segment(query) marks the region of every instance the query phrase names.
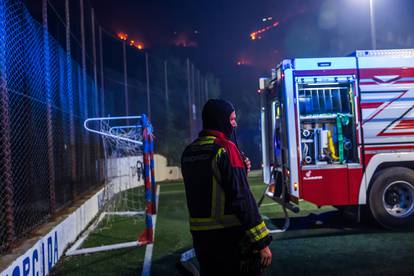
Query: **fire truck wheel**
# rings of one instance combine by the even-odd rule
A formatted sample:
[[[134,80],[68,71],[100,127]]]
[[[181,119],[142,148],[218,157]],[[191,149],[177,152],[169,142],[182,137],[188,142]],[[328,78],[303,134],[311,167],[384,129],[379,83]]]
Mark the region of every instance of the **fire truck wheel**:
[[[385,227],[391,229],[406,229],[414,226],[414,171],[404,167],[393,167],[382,170],[374,175],[374,181],[369,193],[369,208],[375,220]]]

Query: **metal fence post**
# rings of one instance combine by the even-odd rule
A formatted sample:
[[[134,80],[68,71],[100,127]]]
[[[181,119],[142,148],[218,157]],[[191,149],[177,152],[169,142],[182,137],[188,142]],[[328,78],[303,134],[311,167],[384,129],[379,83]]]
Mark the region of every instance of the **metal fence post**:
[[[209,94],[208,81],[208,77],[206,77],[205,82],[205,96],[207,102],[209,98]]]
[[[197,121],[197,117],[196,108],[197,110],[195,99],[195,68],[194,64],[191,64],[191,99],[192,117],[192,134],[191,138],[192,140],[195,138],[196,134]]]
[[[92,43],[93,63],[93,88],[94,106],[93,110],[94,114],[93,116],[99,116],[100,111],[99,113],[98,84],[97,59],[96,46],[95,20],[95,13],[92,7],[91,12]],[[100,171],[100,161],[99,163],[100,156],[102,156],[100,144],[100,140],[97,136],[93,136],[93,147],[95,150],[95,161],[98,165],[98,169],[95,165],[94,181],[95,179],[98,184],[100,181],[99,173]]]
[[[89,118],[88,102],[89,96],[88,94],[87,77],[86,48],[85,25],[84,0],[80,0],[80,18],[81,38],[82,60],[82,72],[81,76],[82,80],[82,92],[83,108],[84,114],[82,114],[85,118]],[[80,183],[84,184],[84,181],[90,181],[89,177],[90,177],[91,158],[92,152],[89,147],[90,147],[91,138],[89,133],[82,132],[84,133],[82,148],[82,160],[78,160],[77,162],[83,162],[82,167],[84,168],[81,172],[81,179]],[[75,190],[76,194],[79,191]]]
[[[124,76],[124,94],[125,106],[126,114],[128,117],[129,113],[129,108],[128,89],[128,79],[127,66],[126,47],[126,40],[123,40],[123,58]]]
[[[10,119],[9,114],[9,97],[6,78],[6,25],[6,5],[5,1],[0,1],[0,78],[0,141],[1,157],[0,162],[1,182],[0,186],[4,191],[4,203],[6,226],[6,244],[3,249],[7,250],[10,249],[15,239],[15,234],[13,208],[14,204],[13,199],[12,164],[11,147]]]
[[[55,211],[56,202],[55,185],[54,148],[53,136],[52,113],[51,104],[52,106],[52,100],[50,62],[50,56],[49,37],[48,28],[47,5],[48,5],[47,0],[43,0],[42,3],[43,30],[44,53],[45,77],[45,83],[47,107],[47,131],[48,153],[49,184],[49,202],[50,212],[52,215]]]
[[[71,46],[71,42],[70,38],[71,34],[70,23],[70,11],[69,0],[65,0],[66,37],[66,55],[67,77],[67,88],[69,95],[69,125],[70,141],[71,175],[71,184],[72,190],[75,185],[77,177],[76,152],[75,128],[74,115],[74,99],[72,81],[73,81],[72,76],[72,67]]]
[[[204,97],[205,93],[204,88],[204,78],[201,74],[200,76],[200,80],[199,84],[200,88],[200,115],[203,107],[203,105],[205,101]]]
[[[85,36],[84,7],[83,0],[80,0],[80,17],[81,37],[82,61],[82,87],[84,99],[84,110],[85,114],[84,114],[87,119],[88,116],[88,105],[87,84],[87,79],[86,58],[86,47]],[[87,139],[89,135],[88,134],[86,139]]]
[[[191,82],[190,77],[191,75],[190,70],[191,70],[190,66],[190,62],[188,58],[187,59],[187,89],[188,105],[189,111],[188,109],[189,115],[189,122],[190,138],[189,140],[191,141],[193,137],[193,126],[192,121],[193,123],[192,116],[192,106],[191,87]]]
[[[169,94],[168,77],[168,62],[166,59],[164,62],[164,69],[165,87],[165,96],[166,112],[168,118],[169,102]]]
[[[93,73],[94,81],[93,94],[95,99],[94,104],[94,115],[92,116],[98,116],[98,89],[97,70],[97,64],[96,45],[95,25],[95,15],[94,10],[92,7],[91,14],[92,42],[93,63]]]
[[[199,70],[197,70],[197,105],[197,114],[198,112],[197,121],[197,128],[200,129],[201,123],[201,110],[202,106],[201,91],[200,78],[201,78],[200,74],[201,75]]]
[[[101,115],[104,116],[105,116],[106,111],[105,110],[105,97],[104,78],[104,74],[103,53],[102,34],[102,28],[103,27],[99,26],[99,43],[100,67],[100,89],[101,103],[100,101],[101,107]]]

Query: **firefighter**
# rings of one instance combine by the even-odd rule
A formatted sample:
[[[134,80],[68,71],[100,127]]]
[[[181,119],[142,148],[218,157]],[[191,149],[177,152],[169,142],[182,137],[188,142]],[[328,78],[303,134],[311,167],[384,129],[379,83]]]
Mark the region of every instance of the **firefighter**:
[[[271,241],[271,237],[258,211],[257,205],[248,185],[247,172],[247,166],[251,166],[249,161],[243,162],[242,157],[237,147],[230,139],[236,125],[236,117],[233,105],[227,101],[216,99],[211,99],[205,105],[202,112],[203,128],[196,140],[186,147],[183,153],[181,162],[190,219],[190,228],[193,239],[193,243],[197,258],[199,262],[201,275],[221,275],[225,273],[229,275],[260,275],[264,268],[270,265],[272,254],[268,246]]]

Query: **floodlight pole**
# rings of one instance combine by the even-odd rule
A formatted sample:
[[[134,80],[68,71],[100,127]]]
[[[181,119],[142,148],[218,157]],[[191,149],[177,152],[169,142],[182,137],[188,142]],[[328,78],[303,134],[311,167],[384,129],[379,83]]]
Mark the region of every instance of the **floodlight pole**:
[[[123,57],[124,75],[124,92],[125,110],[126,114],[129,115],[129,107],[128,90],[128,82],[127,63],[127,59],[126,54],[127,56],[126,49],[126,41],[124,40],[122,45],[123,49]]]
[[[146,76],[146,84],[147,102],[147,107],[148,117],[151,121],[152,118],[151,113],[151,105],[150,88],[150,80],[149,63],[149,57],[147,51],[145,54]]]

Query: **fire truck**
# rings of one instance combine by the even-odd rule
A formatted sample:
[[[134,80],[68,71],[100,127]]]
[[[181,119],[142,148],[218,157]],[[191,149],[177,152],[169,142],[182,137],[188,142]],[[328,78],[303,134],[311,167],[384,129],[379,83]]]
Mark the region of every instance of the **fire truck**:
[[[286,208],[298,213],[300,200],[305,200],[319,206],[332,205],[338,207],[354,207],[359,211],[368,210],[376,221],[385,227],[394,229],[410,227],[414,225],[414,49],[402,49],[400,50],[370,50],[358,51],[346,57],[322,58],[300,58],[283,60],[272,72],[271,78],[260,78],[261,116],[263,175],[266,186],[265,195],[280,203]]]

